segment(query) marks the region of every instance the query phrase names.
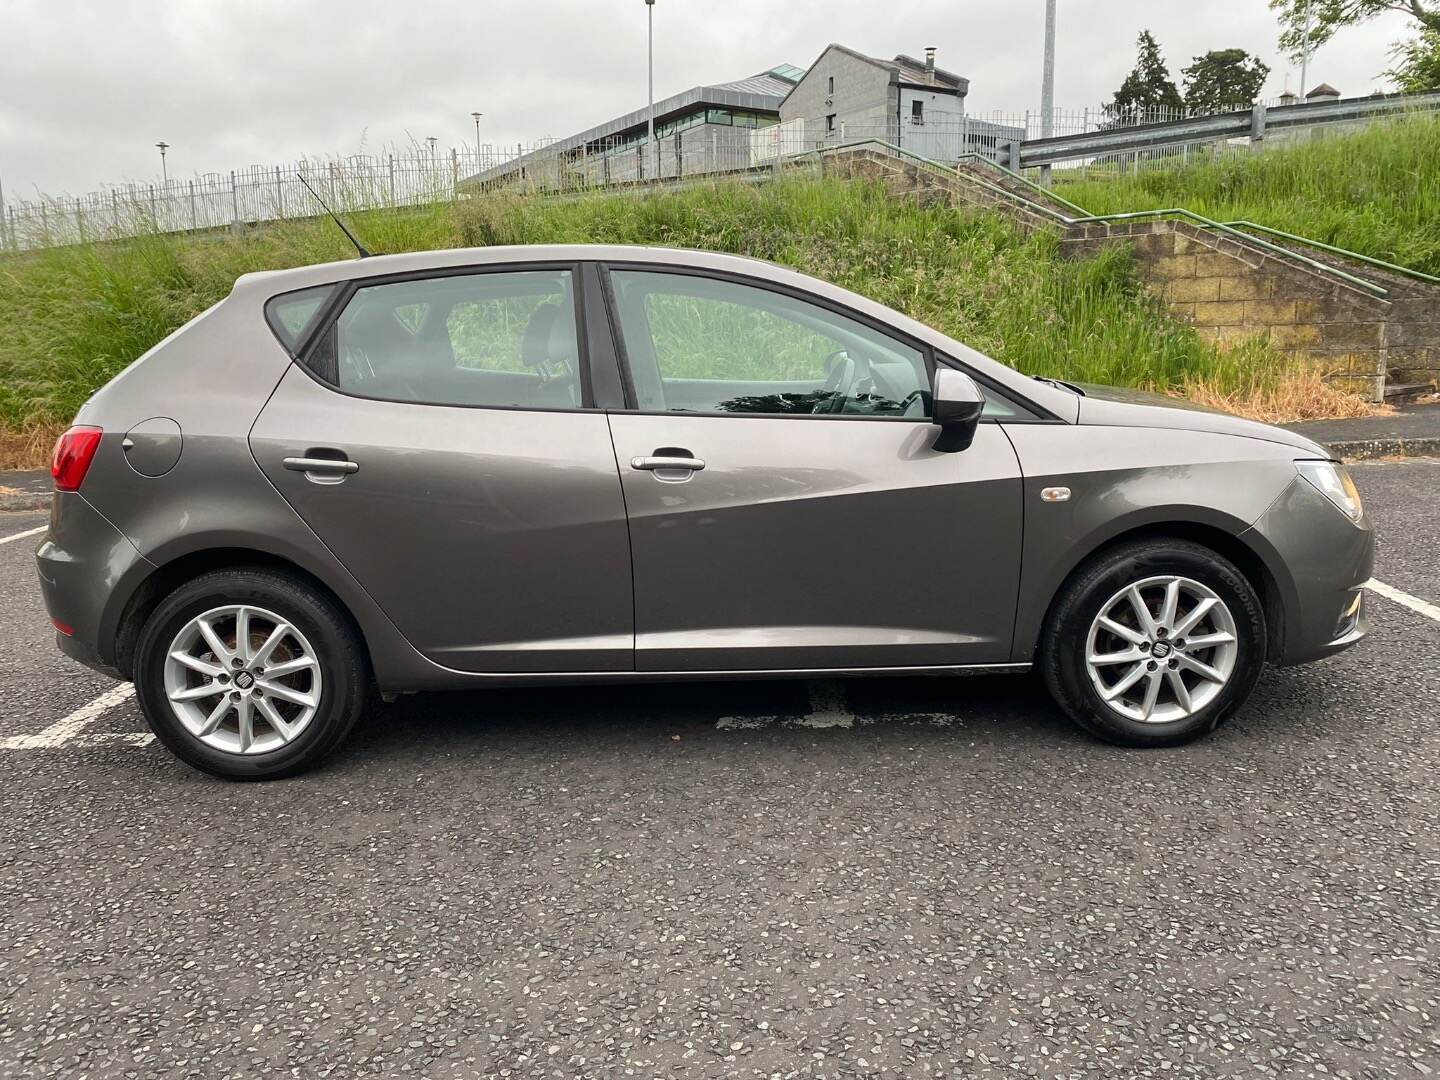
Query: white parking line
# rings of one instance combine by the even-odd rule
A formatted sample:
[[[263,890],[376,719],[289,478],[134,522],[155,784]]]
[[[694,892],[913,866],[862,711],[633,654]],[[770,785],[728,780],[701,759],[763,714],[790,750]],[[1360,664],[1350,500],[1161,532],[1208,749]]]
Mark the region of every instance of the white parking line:
[[[49,527],[43,525],[36,528],[3,537],[0,537],[0,545],[6,544],[15,541],[40,534]]]
[[[84,731],[86,727],[110,709],[132,698],[135,692],[133,684],[126,683],[112,689],[36,734],[12,736],[0,740],[0,750],[46,749],[60,747],[75,741]]]
[[[1370,579],[1364,586],[1377,594],[1435,621],[1440,623],[1440,607],[1429,603],[1375,579]]]

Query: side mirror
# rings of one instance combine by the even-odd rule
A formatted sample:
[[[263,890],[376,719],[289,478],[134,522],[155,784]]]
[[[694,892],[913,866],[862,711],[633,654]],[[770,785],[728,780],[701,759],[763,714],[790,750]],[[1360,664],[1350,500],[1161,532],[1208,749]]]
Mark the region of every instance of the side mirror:
[[[933,422],[941,427],[941,431],[932,448],[941,452],[956,452],[965,450],[971,445],[985,405],[984,393],[971,377],[962,372],[940,366],[936,371]]]

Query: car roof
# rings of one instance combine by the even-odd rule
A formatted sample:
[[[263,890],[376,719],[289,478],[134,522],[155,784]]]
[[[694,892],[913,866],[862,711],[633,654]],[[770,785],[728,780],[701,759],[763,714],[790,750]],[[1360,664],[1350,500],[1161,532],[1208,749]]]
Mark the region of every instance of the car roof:
[[[358,258],[289,269],[246,274],[238,279],[231,296],[261,305],[272,296],[315,286],[374,277],[475,266],[578,262],[645,263],[732,273],[791,287],[862,313],[949,354],[1056,415],[1073,422],[1077,409],[1075,395],[1033,380],[921,322],[842,287],[762,259],[693,249],[624,245],[519,245],[445,249]]]
[[[516,245],[432,250],[350,259],[293,268],[244,274],[236,283],[236,292],[265,297],[327,283],[372,277],[465,267],[528,262],[639,261],[748,273],[754,276],[771,277],[766,271],[778,271],[777,278],[791,277],[811,285],[816,281],[768,261],[749,257],[689,249],[633,245]]]

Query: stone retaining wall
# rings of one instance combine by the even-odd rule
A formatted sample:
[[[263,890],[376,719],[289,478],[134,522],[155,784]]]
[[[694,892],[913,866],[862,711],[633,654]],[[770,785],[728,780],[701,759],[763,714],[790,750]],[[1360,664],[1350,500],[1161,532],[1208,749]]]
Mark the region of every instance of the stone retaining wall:
[[[1334,379],[1373,399],[1383,394],[1388,363],[1386,331],[1395,313],[1391,302],[1338,279],[1185,222],[1163,220],[1071,226],[1062,242],[1062,248],[1073,255],[1089,254],[1118,241],[1132,245],[1147,283],[1174,314],[1192,323],[1204,340],[1223,345],[1261,336],[1282,352],[1319,360]]]

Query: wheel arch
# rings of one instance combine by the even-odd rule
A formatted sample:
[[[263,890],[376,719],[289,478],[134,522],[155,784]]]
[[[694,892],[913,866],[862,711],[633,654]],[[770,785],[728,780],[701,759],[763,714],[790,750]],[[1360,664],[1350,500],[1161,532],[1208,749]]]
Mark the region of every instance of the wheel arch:
[[[338,614],[350,623],[362,645],[366,662],[373,672],[371,643],[362,624],[340,593],[313,570],[275,552],[244,546],[199,547],[179,554],[156,566],[133,590],[120,610],[114,635],[114,665],[127,680],[133,678],[136,646],[145,621],[163,599],[185,582],[210,571],[243,568],[272,570],[302,581],[333,603]]]
[[[1055,583],[1032,635],[1017,643],[1026,660],[1038,655],[1040,642],[1049,631],[1051,619],[1060,598],[1071,581],[1091,563],[1121,545],[1144,539],[1172,539],[1189,541],[1214,551],[1235,565],[1259,595],[1266,622],[1267,653],[1271,658],[1283,656],[1287,616],[1296,601],[1294,587],[1278,554],[1258,532],[1248,528],[1232,531],[1213,521],[1177,517],[1129,524],[1081,546],[1080,551]]]

